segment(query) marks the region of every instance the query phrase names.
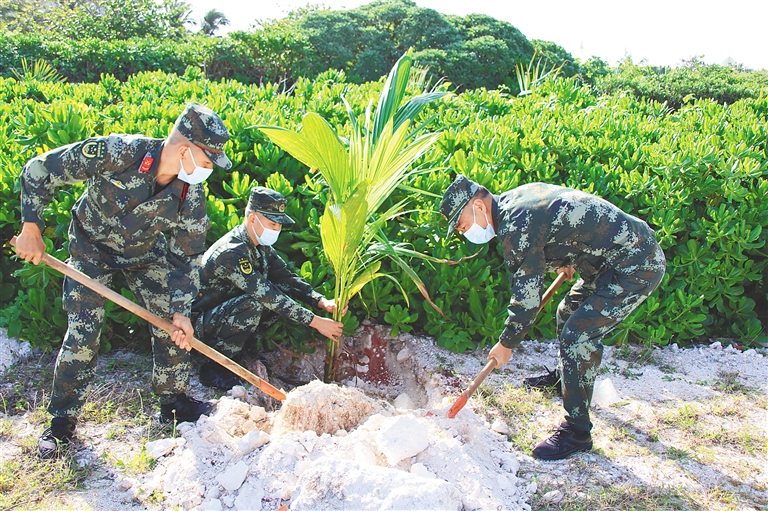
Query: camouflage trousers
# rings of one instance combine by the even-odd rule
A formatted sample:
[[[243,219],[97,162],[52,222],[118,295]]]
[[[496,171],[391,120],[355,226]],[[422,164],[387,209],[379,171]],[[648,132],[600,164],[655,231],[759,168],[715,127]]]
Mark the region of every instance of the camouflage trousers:
[[[633,311],[658,287],[665,273],[666,261],[662,250],[657,244],[651,255],[633,267],[630,275],[614,270],[610,281],[597,287],[594,283],[579,279],[559,305],[557,311],[557,326],[560,345],[559,370],[561,375],[563,403],[566,413],[566,421],[576,429],[582,431],[590,431],[592,426],[589,416],[589,407],[591,402],[595,378],[602,358],[603,348],[602,340]]]
[[[63,307],[68,313],[68,328],[56,361],[52,395],[47,409],[52,415],[60,417],[77,415],[84,402],[85,395],[94,377],[100,342],[99,338],[105,315],[105,298],[67,276],[63,285]],[[95,260],[83,258],[69,260],[69,264],[104,285],[110,286],[116,272],[122,272],[129,287],[141,305],[162,318],[169,318],[170,296],[166,283],[169,270],[165,261],[157,261],[119,269],[112,268]],[[189,353],[175,345],[165,331],[150,325],[154,365],[152,377],[152,390],[159,395],[162,403],[174,402],[176,394],[187,391],[189,379]]]
[[[195,332],[198,339],[204,342],[221,353],[231,358],[240,352],[247,341],[259,338],[270,327],[278,321],[279,315],[267,309],[258,301],[247,295],[240,295],[226,301],[210,310],[199,313],[194,323]]]

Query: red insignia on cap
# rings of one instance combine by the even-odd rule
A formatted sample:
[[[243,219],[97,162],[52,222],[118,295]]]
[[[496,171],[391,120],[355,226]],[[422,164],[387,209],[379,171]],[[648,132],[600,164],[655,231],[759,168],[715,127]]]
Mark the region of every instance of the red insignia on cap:
[[[146,156],[143,160],[139,169],[140,173],[147,173],[150,169],[154,161],[153,157]]]

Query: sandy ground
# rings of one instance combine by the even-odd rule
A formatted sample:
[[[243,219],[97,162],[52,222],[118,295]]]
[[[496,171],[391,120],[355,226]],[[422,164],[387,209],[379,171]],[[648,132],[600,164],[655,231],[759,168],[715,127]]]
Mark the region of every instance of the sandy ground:
[[[502,370],[493,373],[458,418],[468,432],[452,434],[461,448],[472,445],[470,430],[487,435],[484,442],[497,442],[495,459],[509,452],[520,466],[511,474],[509,464],[497,463],[498,476],[507,477],[518,497],[504,502],[502,509],[570,509],[567,502],[597,502],[590,508],[607,507],[600,499],[618,495],[613,509],[637,508],[637,491],[663,509],[768,509],[768,350],[739,351],[716,342],[684,350],[674,346],[651,350],[607,347],[595,394],[593,451],[558,462],[541,462],[530,457],[530,446],[547,437],[563,416],[558,396],[520,389],[521,379],[556,365],[557,344],[525,341]],[[116,352],[101,357],[92,396],[95,404],[121,400],[139,390],[143,396],[138,418],[103,420],[92,409],[79,426],[72,459],[84,470],[75,488],[41,496],[13,508],[71,509],[118,511],[141,509],[217,509],[214,499],[225,509],[233,509],[237,492],[228,493],[201,474],[199,501],[182,502],[172,491],[157,491],[157,481],[167,477],[167,467],[192,448],[177,447],[150,466],[140,466],[142,446],[163,437],[186,438],[204,425],[171,431],[158,426],[147,388],[149,359],[144,353]],[[435,346],[433,340],[404,335],[392,340],[380,326],[349,341],[358,375],[346,378],[345,386],[357,389],[389,411],[383,416],[412,417],[434,436],[444,435],[452,426],[429,418],[428,411],[441,415],[484,365],[486,353],[453,354]],[[30,446],[42,429],[45,416],[38,410],[47,393],[55,357],[13,347],[20,356],[0,379],[4,407],[0,419],[11,422],[10,433],[0,437],[0,464],[30,455]],[[287,487],[275,470],[252,468],[248,474],[261,480],[263,509],[277,509],[283,504],[299,510],[288,494],[269,493],[269,488]],[[266,360],[268,367],[289,364],[298,380],[317,370],[317,357],[298,361],[274,351]],[[366,442],[382,429],[361,416],[342,433]],[[270,445],[283,446],[283,455],[297,463],[302,460],[275,438],[252,453],[254,467],[268,458]],[[269,417],[275,417],[274,402],[241,395],[251,409],[264,408]],[[416,463],[428,466],[427,454],[419,454],[392,468],[413,474]],[[222,398],[199,384],[193,376],[191,394],[201,398]],[[491,403],[493,397],[511,396],[509,413]],[[14,342],[0,330],[0,354]],[[208,427],[220,432],[223,423],[212,420]],[[291,470],[303,476],[309,462]],[[484,458],[471,461],[477,465],[494,463]],[[470,509],[478,504],[465,500],[462,509]],[[331,437],[337,449],[343,439]],[[437,478],[450,479],[452,473],[442,473]],[[25,401],[26,408],[10,404]],[[387,467],[379,451],[379,464]],[[381,500],[369,509],[381,508]],[[624,508],[619,502],[630,499]]]

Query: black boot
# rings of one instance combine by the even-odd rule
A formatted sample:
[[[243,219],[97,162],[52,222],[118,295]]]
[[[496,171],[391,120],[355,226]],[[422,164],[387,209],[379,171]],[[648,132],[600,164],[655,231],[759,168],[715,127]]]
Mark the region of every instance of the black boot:
[[[212,387],[223,390],[228,390],[237,385],[244,384],[240,378],[228,369],[213,361],[207,361],[201,365],[199,372],[199,377],[201,384],[208,387]]]
[[[544,460],[559,460],[565,458],[574,453],[582,451],[587,451],[592,449],[593,445],[590,432],[575,430],[568,422],[563,422],[552,436],[535,447],[532,454],[536,458]]]
[[[74,431],[76,427],[76,419],[69,417],[54,417],[51,421],[51,426],[44,430],[38,441],[38,453],[41,459],[51,459],[57,457],[60,453],[61,447],[66,446],[74,436]]]
[[[555,389],[559,395],[561,394],[560,377],[557,368],[543,375],[533,377],[525,378],[523,382],[524,387],[542,390]]]
[[[168,423],[175,421],[179,423],[184,422],[194,422],[198,420],[201,415],[210,415],[213,408],[213,403],[200,401],[189,397],[184,393],[176,395],[177,399],[174,403],[166,404],[161,404],[161,421]]]

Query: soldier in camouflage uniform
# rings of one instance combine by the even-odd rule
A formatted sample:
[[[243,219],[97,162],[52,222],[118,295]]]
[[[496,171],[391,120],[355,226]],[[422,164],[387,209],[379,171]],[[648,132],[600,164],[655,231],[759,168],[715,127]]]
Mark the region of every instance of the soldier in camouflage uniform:
[[[291,272],[271,245],[276,241],[283,225],[295,224],[285,212],[286,200],[279,192],[263,187],[254,187],[251,191],[243,222],[231,230],[208,249],[203,256],[201,272],[201,290],[192,307],[197,337],[229,357],[234,357],[241,351],[246,341],[255,339],[281,316],[314,328],[328,338],[340,337],[343,324],[316,315],[295,301],[297,300],[331,313],[337,309],[335,303],[313,290],[309,283]],[[215,362],[209,360],[200,367],[200,382],[208,386],[228,389],[240,382],[235,375]]]
[[[199,288],[199,266],[209,225],[203,181],[207,178],[215,164],[227,170],[232,164],[221,149],[230,136],[221,119],[208,108],[192,102],[181,114],[166,140],[134,135],[114,135],[92,138],[47,152],[30,160],[23,169],[21,197],[23,227],[17,241],[17,252],[24,260],[39,264],[45,249],[41,234],[44,229],[43,210],[49,204],[55,187],[85,181],[88,185],[73,208],[69,234],[70,265],[105,285],[110,285],[115,274],[120,272],[141,304],[160,317],[170,319],[177,330],[170,336],[163,330],[151,326],[154,367],[151,388],[160,396],[162,420],[193,420],[211,411],[212,405],[187,397],[189,344],[194,332],[189,318],[191,303]],[[50,428],[46,429],[38,443],[40,456],[50,458],[57,454],[59,446],[72,438],[85,393],[93,378],[105,310],[105,298],[67,276],[63,285],[63,306],[68,314],[68,329],[56,362],[52,395],[47,409],[53,416]]]
[[[589,450],[592,446],[589,410],[595,378],[601,361],[603,346],[601,341],[654,291],[661,281],[666,267],[665,257],[648,225],[601,198],[572,189],[541,183],[524,184],[497,197],[460,174],[446,191],[439,210],[449,221],[449,234],[455,228],[473,243],[486,243],[497,235],[511,279],[512,294],[506,326],[488,358],[496,358],[498,368],[505,364],[534,321],[541,304],[545,273],[549,271],[566,271],[571,278],[575,268],[581,277],[558,306],[557,322],[560,351],[561,388],[566,417],[553,436],[537,445],[533,451],[535,457],[547,460],[561,459],[575,452]]]

